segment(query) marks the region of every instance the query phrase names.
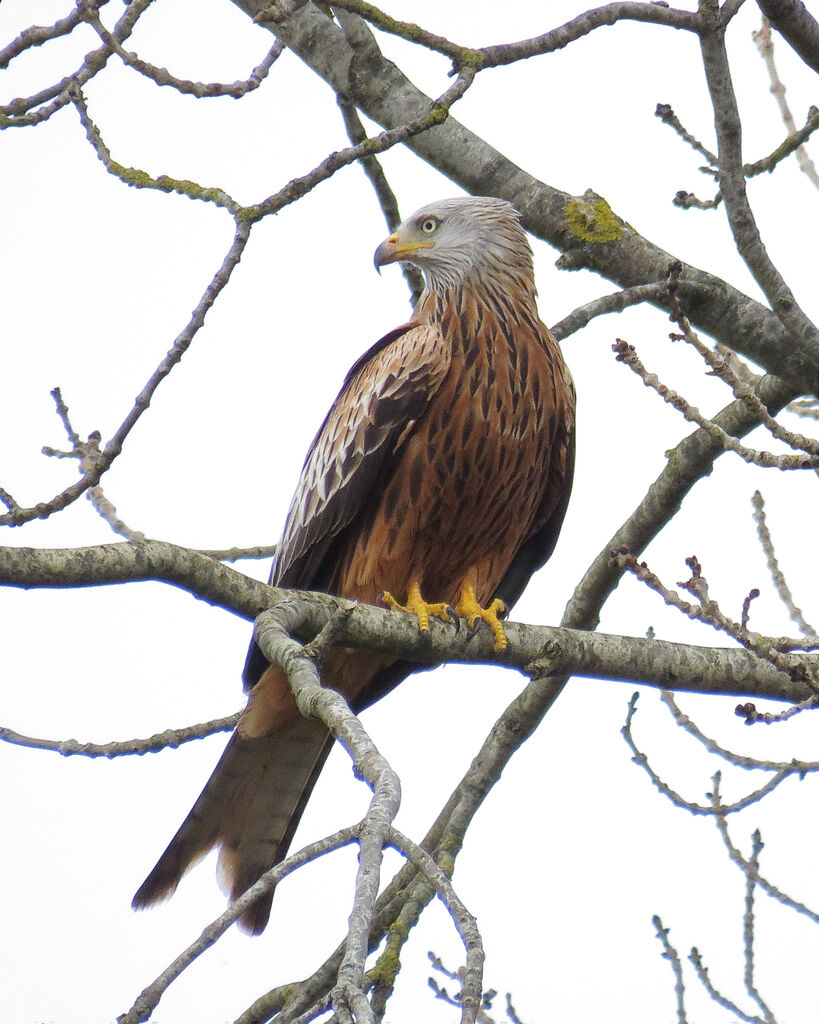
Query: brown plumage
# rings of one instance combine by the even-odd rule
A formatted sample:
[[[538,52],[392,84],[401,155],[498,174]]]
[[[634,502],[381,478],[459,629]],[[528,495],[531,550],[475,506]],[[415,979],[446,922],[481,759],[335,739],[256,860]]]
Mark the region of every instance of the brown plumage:
[[[428,205],[408,219],[376,250],[376,267],[406,259],[425,272],[426,287],[410,321],[383,338],[354,365],[309,450],[287,521],[270,581],[280,586],[324,591],[375,604],[383,592],[456,605],[461,613],[487,619],[501,648],[506,641],[494,612],[475,610],[472,593],[483,608],[498,597],[508,607],[517,600],[533,572],[551,556],[567,505],[573,472],[575,406],[573,384],[554,339],[538,318],[530,247],[513,206],[497,198],[453,198]],[[283,671],[269,665],[253,644],[244,671],[249,704],[215,771],[182,826],[134,898],[134,907],[144,907],[171,895],[186,870],[213,847],[220,846],[219,876],[234,899],[284,856],[333,740],[323,723],[301,719]],[[370,654],[335,651],[325,661],[322,681],[344,693],[356,711],[374,702],[416,667]],[[256,902],[239,923],[253,934],[267,924],[272,896]]]

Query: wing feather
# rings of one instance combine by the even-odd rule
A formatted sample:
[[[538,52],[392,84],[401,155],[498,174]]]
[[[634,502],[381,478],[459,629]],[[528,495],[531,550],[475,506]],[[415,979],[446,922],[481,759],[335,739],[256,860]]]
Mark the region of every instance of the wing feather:
[[[354,364],[308,451],[287,518],[270,579],[272,584],[297,589],[322,588],[325,584],[334,541],[365,507],[372,504],[373,489],[388,460],[395,458],[448,373],[451,362],[451,349],[435,325],[410,323],[389,333]],[[251,642],[243,674],[245,689],[251,690],[268,665],[257,645]]]
[[[434,325],[409,325],[401,333],[393,332],[375,346],[352,369],[309,450],[287,518],[271,581],[278,585],[305,588],[315,585],[325,553],[334,539],[365,506],[373,486],[386,460],[392,458],[404,443],[448,372],[451,356],[440,331]]]

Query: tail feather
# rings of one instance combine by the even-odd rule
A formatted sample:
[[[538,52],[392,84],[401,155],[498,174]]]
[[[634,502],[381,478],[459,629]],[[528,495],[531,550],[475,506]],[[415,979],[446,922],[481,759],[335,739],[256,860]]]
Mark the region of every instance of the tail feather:
[[[237,898],[286,855],[305,806],[332,745],[332,737],[323,722],[300,717],[285,672],[269,665],[252,689],[247,708],[212,775],[181,827],[131,901],[134,909],[146,908],[171,896],[186,872],[214,847],[220,848],[218,878],[232,900]],[[369,685],[374,676],[390,664],[388,659],[376,654],[330,651],[323,665],[323,677],[353,701],[357,712],[406,675],[410,667],[402,662],[398,672],[388,668],[389,676],[379,689]],[[255,901],[238,922],[242,930],[258,935],[267,925],[273,892]]]
[[[304,808],[332,744],[332,738],[325,726],[316,720],[297,719],[280,732],[249,739],[235,732],[206,786],[173,839],[133,898],[132,906],[139,910],[170,897],[186,872],[213,847],[220,846],[219,878],[232,899],[237,898],[267,870],[285,857]],[[239,921],[240,927],[251,934],[259,934],[267,924],[273,892],[255,902]]]

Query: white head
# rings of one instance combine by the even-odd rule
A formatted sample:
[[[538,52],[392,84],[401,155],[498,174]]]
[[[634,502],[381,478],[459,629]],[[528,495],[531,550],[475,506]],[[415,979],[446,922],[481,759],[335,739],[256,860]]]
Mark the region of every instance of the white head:
[[[424,272],[428,291],[441,291],[477,283],[490,285],[511,277],[519,284],[528,283],[534,293],[531,250],[517,210],[507,201],[491,197],[458,197],[430,203],[412,214],[376,250],[374,260],[376,268],[398,261],[411,262]]]

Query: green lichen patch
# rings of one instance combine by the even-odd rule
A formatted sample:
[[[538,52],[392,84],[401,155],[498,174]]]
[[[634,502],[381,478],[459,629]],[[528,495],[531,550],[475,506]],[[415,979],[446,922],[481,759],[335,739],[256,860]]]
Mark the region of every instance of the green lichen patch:
[[[572,199],[565,204],[565,213],[569,227],[573,234],[584,241],[602,243],[620,240],[624,233],[624,226],[611,209],[606,200],[600,197]]]

